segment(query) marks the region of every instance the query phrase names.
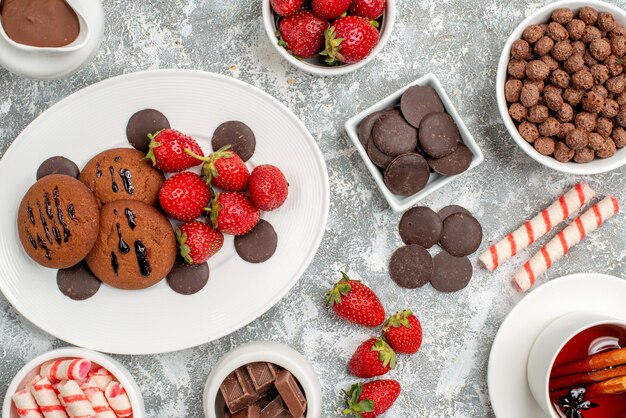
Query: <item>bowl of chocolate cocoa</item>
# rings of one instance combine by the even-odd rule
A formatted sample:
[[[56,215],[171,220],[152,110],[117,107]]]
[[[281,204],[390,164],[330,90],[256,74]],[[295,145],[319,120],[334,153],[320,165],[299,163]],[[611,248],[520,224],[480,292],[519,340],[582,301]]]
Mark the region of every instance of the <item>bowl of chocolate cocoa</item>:
[[[532,158],[551,169],[573,174],[584,175],[596,174],[613,170],[626,164],[626,74],[623,63],[626,56],[626,12],[616,6],[597,0],[557,1],[538,9],[518,25],[506,42],[498,66],[496,83],[498,107],[505,126],[517,144]]]
[[[317,418],[321,416],[322,397],[319,379],[307,359],[292,348],[276,342],[251,342],[243,345],[233,350],[218,361],[207,379],[203,396],[204,414],[209,418],[221,418],[259,416],[287,416]]]

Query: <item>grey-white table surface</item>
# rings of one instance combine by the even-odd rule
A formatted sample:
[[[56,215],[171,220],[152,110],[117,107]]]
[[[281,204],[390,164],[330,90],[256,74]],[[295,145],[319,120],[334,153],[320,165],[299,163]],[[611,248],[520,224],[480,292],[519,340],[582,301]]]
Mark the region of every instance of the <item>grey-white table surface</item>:
[[[467,289],[453,294],[440,294],[428,285],[418,290],[401,290],[390,281],[387,271],[388,257],[401,243],[396,229],[400,216],[390,210],[343,128],[344,121],[383,97],[430,71],[436,74],[487,157],[484,164],[422,202],[436,209],[450,203],[465,205],[483,222],[486,242],[502,237],[581,178],[554,172],[534,162],[517,147],[504,128],[495,103],[495,78],[497,61],[506,38],[523,17],[542,5],[543,1],[398,0],[398,20],[389,44],[367,67],[350,75],[334,78],[320,78],[300,72],[281,59],[269,42],[262,26],[260,0],[105,0],[106,25],[105,38],[95,60],[67,80],[48,82],[29,81],[0,69],[0,153],[4,152],[18,134],[40,113],[66,96],[96,82],[120,74],[158,68],[184,68],[205,70],[238,78],[264,90],[286,104],[305,123],[322,150],[328,166],[332,194],[329,223],[318,254],[300,281],[280,303],[254,322],[231,335],[196,348],[163,355],[141,356],[114,356],[129,368],[142,389],[149,417],[203,417],[201,402],[204,381],[217,360],[232,348],[252,340],[277,340],[288,344],[306,355],[321,378],[324,398],[323,417],[339,416],[343,405],[341,391],[354,381],[345,368],[354,348],[373,332],[338,320],[323,307],[325,291],[337,278],[340,269],[364,280],[376,290],[389,312],[411,307],[424,324],[424,345],[416,356],[400,358],[398,368],[389,375],[403,383],[403,393],[387,417],[492,417],[486,375],[490,346],[504,317],[522,297],[508,283],[514,268],[530,255],[527,251],[494,274],[478,269]],[[626,218],[619,216],[579,245],[538,282],[577,272],[602,272],[625,277]],[[65,344],[34,327],[0,297],[0,400],[14,374],[32,357]],[[586,178],[600,194],[614,194],[626,204],[626,169]]]

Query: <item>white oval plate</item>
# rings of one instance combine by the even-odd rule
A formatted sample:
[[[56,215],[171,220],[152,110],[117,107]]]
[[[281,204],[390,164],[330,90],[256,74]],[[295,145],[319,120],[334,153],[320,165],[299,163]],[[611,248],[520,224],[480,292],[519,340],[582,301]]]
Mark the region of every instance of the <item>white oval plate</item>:
[[[488,370],[488,389],[493,410],[498,418],[548,418],[534,399],[527,382],[527,360],[532,346],[543,329],[551,322],[561,316],[574,311],[587,311],[626,320],[626,280],[608,275],[592,273],[565,276],[546,283],[531,292],[515,306],[502,323],[491,348]]]
[[[269,95],[241,81],[205,72],[182,70],[161,70],[124,75],[101,82],[77,92],[47,110],[26,128],[8,149],[0,162],[0,178],[4,179],[2,188],[4,201],[0,209],[0,289],[11,304],[30,321],[47,332],[72,344],[99,351],[123,354],[151,354],[180,350],[211,341],[233,332],[257,318],[277,303],[292,287],[310,264],[320,244],[326,225],[329,207],[329,182],[325,164],[319,148],[301,121],[283,105]],[[98,152],[115,147],[129,147],[125,134],[127,121],[134,112],[146,108],[157,108],[165,114],[173,127],[197,138],[205,152],[210,152],[210,139],[215,128],[224,121],[235,119],[243,121],[251,127],[257,137],[257,149],[248,166],[266,163],[281,167],[290,184],[289,195],[284,207],[261,215],[275,227],[279,239],[276,254],[264,264],[250,264],[240,259],[235,252],[232,236],[227,236],[224,248],[209,261],[211,275],[208,285],[196,295],[184,296],[173,292],[164,280],[149,289],[134,291],[119,290],[103,284],[95,296],[85,301],[77,302],[63,296],[56,286],[56,271],[39,266],[28,257],[21,247],[16,226],[16,214],[20,200],[30,185],[34,183],[37,166],[48,157],[62,155],[73,160],[81,167]]]

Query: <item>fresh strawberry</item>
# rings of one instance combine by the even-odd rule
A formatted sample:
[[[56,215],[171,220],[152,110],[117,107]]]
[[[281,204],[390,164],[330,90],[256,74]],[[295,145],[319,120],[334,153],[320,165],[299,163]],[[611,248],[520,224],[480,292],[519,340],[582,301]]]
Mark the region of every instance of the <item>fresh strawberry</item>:
[[[237,192],[226,192],[216,194],[213,200],[210,210],[210,217],[213,227],[222,232],[233,235],[243,235],[249,232],[258,222],[260,218],[259,210],[255,208],[249,198],[242,194]]]
[[[386,412],[394,403],[400,394],[401,388],[400,384],[394,380],[377,380],[363,384],[359,383],[352,385],[350,391],[346,393],[348,408],[343,411],[343,414],[347,415],[351,414],[358,418],[374,418]]]
[[[349,13],[352,15],[363,17],[369,20],[373,20],[379,18],[383,12],[386,4],[386,0],[353,0],[349,10]]]
[[[383,340],[378,338],[371,338],[360,345],[353,355],[349,363],[349,369],[352,374],[358,377],[367,378],[383,375],[396,367],[396,355],[392,348]]]
[[[220,250],[224,241],[224,237],[222,233],[212,228],[204,222],[196,221],[181,225],[177,230],[176,234],[179,246],[179,251],[184,260],[191,264],[201,264],[205,262],[212,256]]]
[[[337,282],[328,294],[327,299],[327,303],[338,316],[347,320],[353,323],[369,327],[375,327],[381,325],[385,319],[385,311],[379,299],[374,292],[360,281],[352,280],[342,271],[342,279]]]
[[[295,56],[302,58],[309,58],[321,52],[324,48],[324,31],[329,27],[329,23],[325,20],[313,15],[310,11],[302,10],[289,17],[280,20],[278,26],[279,45],[283,46]]]
[[[168,216],[184,222],[190,222],[200,217],[203,213],[210,200],[211,192],[204,180],[194,173],[190,172],[184,172],[175,175],[170,178],[164,183],[159,192],[159,203]]]
[[[202,168],[202,173],[208,184],[221,188],[228,191],[243,191],[247,189],[250,177],[249,170],[241,158],[231,150],[229,150],[230,146],[226,146],[214,152],[207,157],[200,156],[190,151],[186,151],[188,154],[197,159],[204,162]]]
[[[330,20],[334,19],[338,17],[347,11],[350,6],[351,0],[312,0],[312,10],[315,15],[321,18],[326,20]]]
[[[163,172],[170,173],[183,171],[200,164],[200,161],[187,154],[184,150],[188,150],[200,156],[204,156],[203,152],[196,141],[191,137],[173,129],[164,129],[153,135],[149,134],[150,141],[149,150],[145,158],[152,161],[153,165]]]
[[[266,211],[271,211],[276,209],[283,205],[288,195],[288,183],[283,173],[276,167],[272,165],[261,165],[254,168],[250,176],[249,189],[251,199],[253,203],[258,209]]]
[[[303,6],[304,0],[270,0],[270,4],[274,12],[279,15],[284,17],[292,15],[296,12]]]
[[[389,344],[397,353],[414,354],[419,350],[422,342],[422,328],[419,321],[412,311],[407,309],[390,317],[385,323],[383,327],[383,333]]]
[[[349,63],[354,63],[362,60],[370,54],[379,41],[379,33],[375,26],[376,22],[371,22],[364,18],[356,16],[348,16],[337,19],[332,26],[325,31],[325,39],[326,49],[320,54],[327,56],[326,62],[332,65],[338,62]]]

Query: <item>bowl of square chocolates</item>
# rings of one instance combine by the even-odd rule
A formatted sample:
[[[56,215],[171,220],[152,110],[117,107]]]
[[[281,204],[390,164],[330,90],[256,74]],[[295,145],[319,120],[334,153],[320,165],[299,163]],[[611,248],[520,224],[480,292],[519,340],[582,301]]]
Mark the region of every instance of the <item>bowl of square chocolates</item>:
[[[317,376],[306,358],[296,351],[287,346],[273,342],[254,342],[240,346],[223,357],[214,367],[207,380],[204,391],[203,400],[205,415],[210,418],[242,418],[275,417],[316,418],[321,415],[321,386]]]

